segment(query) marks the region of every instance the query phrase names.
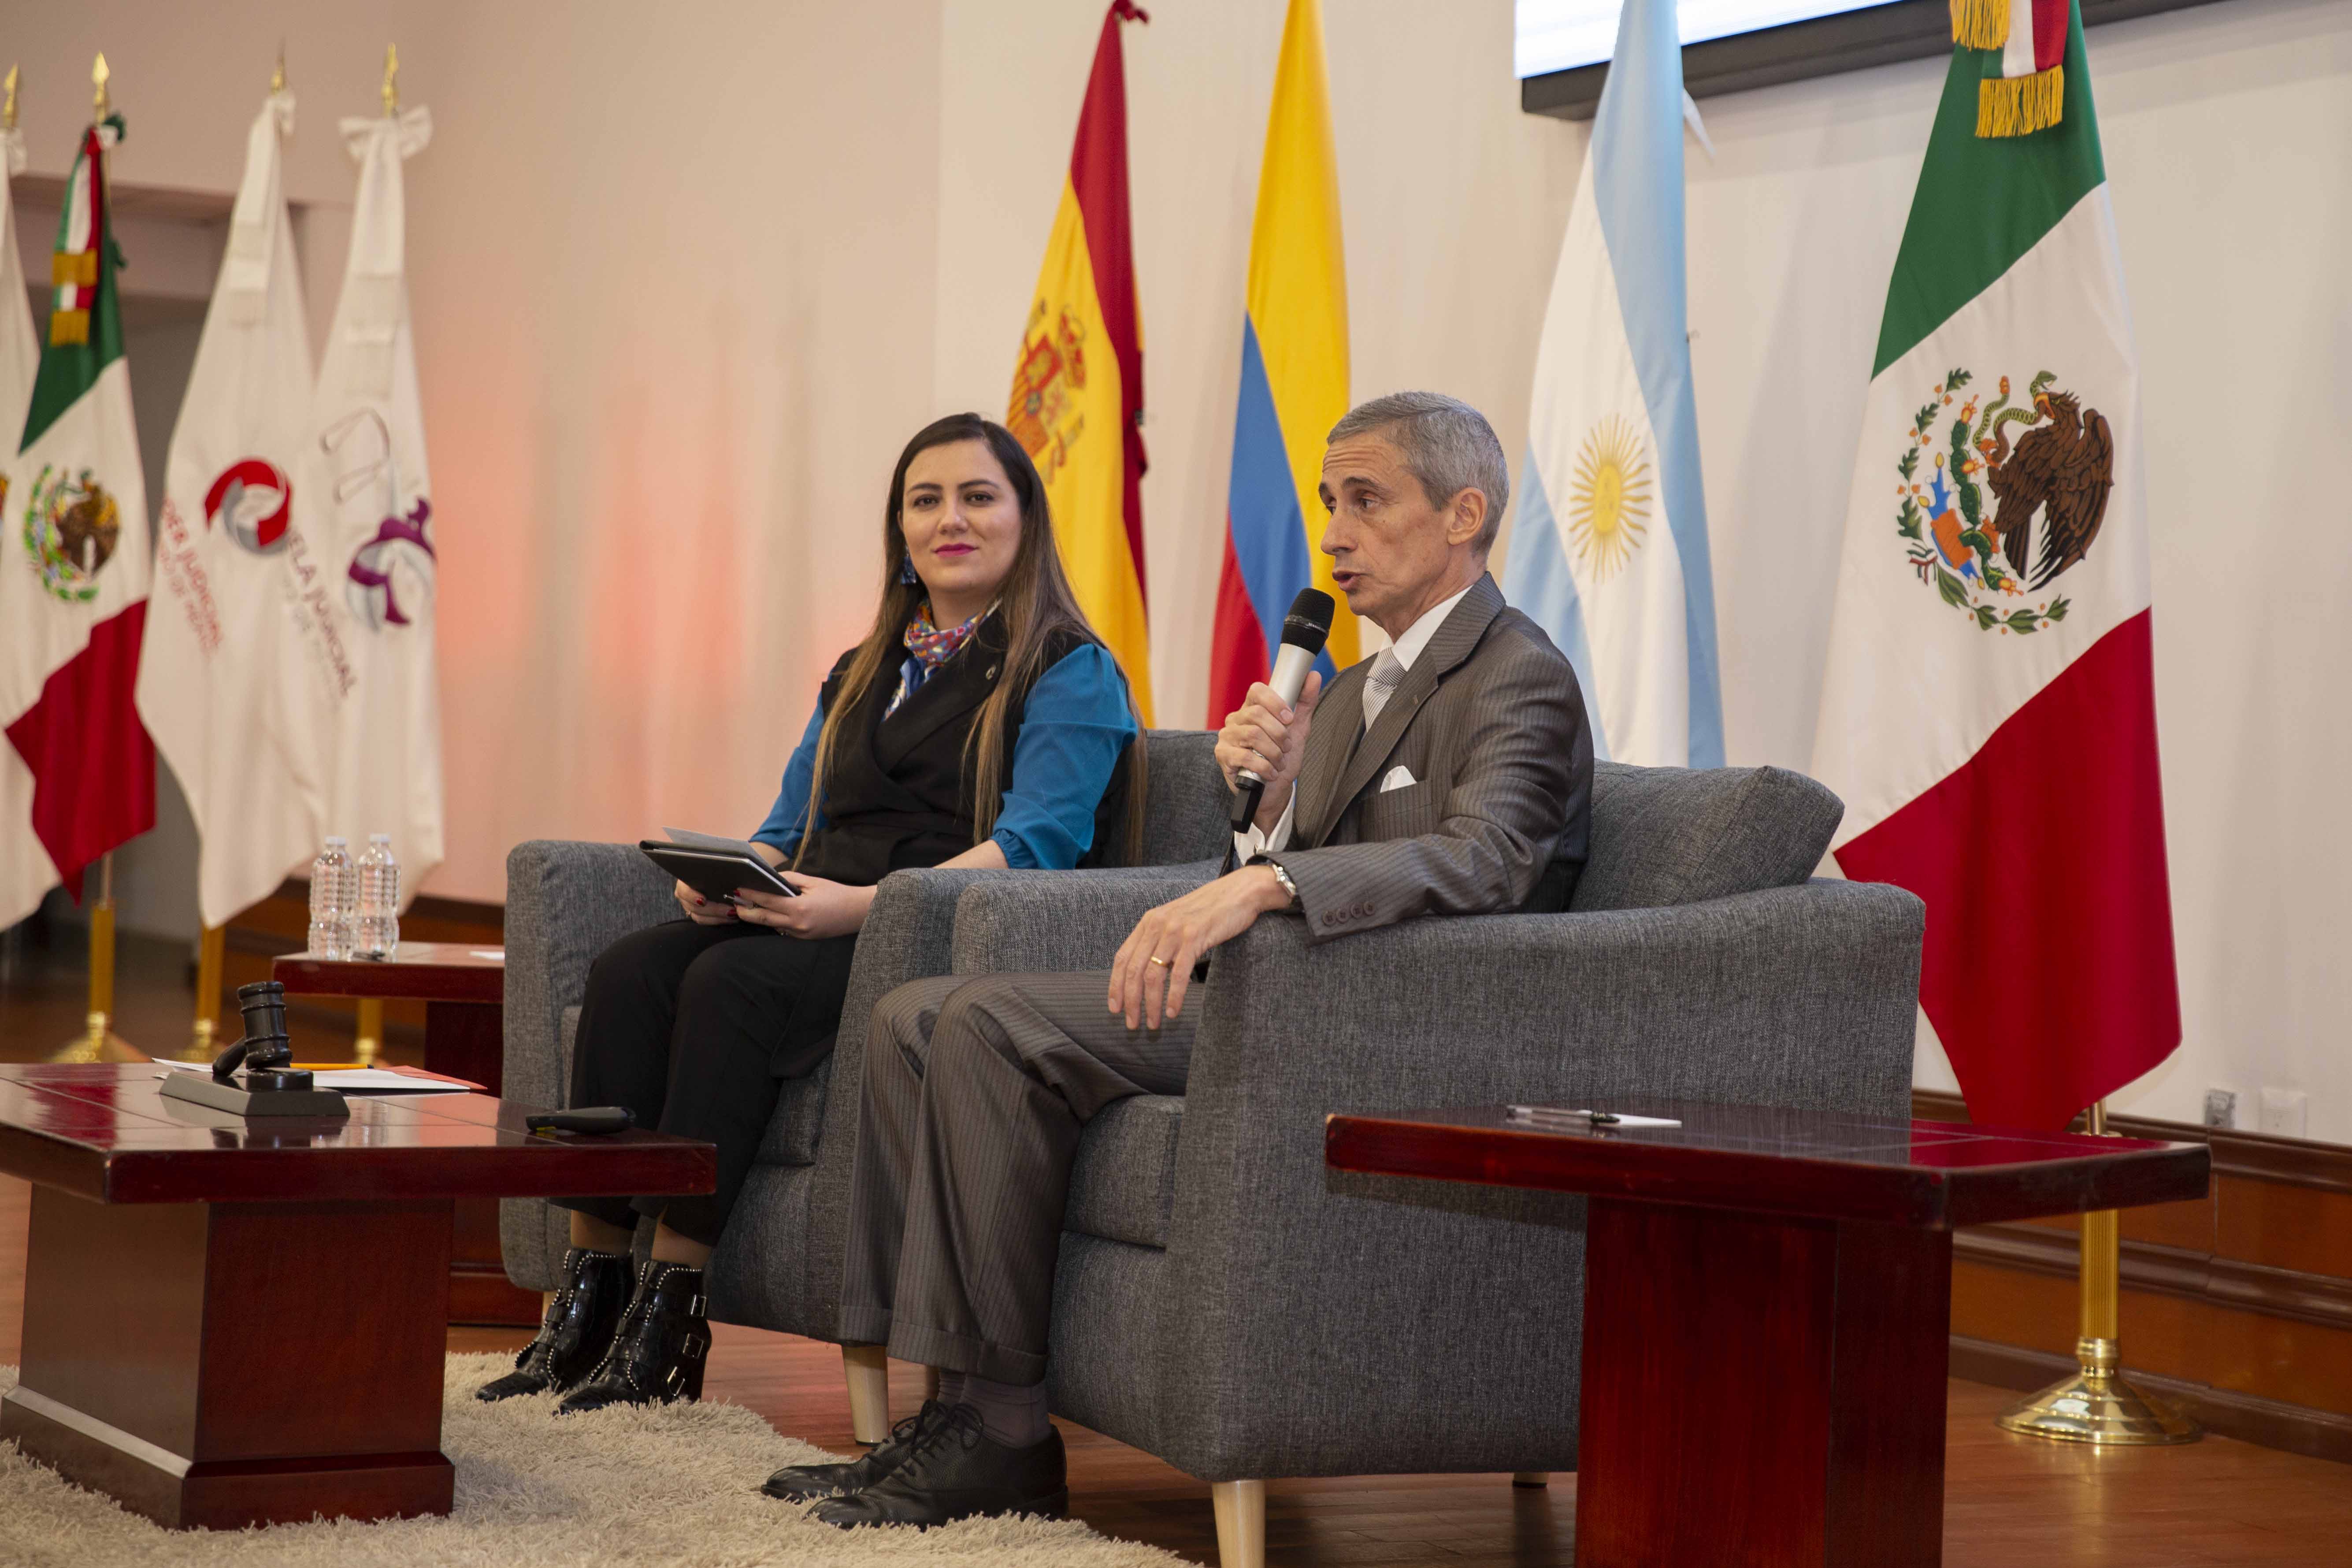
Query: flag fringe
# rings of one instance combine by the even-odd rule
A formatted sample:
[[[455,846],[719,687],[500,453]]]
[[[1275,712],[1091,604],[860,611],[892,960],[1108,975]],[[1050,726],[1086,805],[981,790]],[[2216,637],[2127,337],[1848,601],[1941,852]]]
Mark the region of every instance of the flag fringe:
[[[2058,124],[2063,110],[2063,68],[2061,64],[2029,76],[2011,78],[1990,78],[1980,80],[1977,137],[1999,138],[2026,135]]]
[[[85,310],[53,310],[47,342],[52,347],[88,343],[89,332],[89,312]]]
[[[1954,41],[1961,46],[1980,49],[2001,49],[2006,45],[2010,24],[2010,5],[2007,0],[1949,0]]]
[[[52,257],[52,283],[56,286],[94,287],[98,279],[98,257],[95,248],[79,252],[53,252]]]

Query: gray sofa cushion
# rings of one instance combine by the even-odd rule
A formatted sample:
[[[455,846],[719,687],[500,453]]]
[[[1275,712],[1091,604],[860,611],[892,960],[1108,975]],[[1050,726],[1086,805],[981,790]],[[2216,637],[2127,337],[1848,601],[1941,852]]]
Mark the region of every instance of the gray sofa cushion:
[[[1152,1247],[1166,1247],[1174,1197],[1176,1161],[1184,1110],[1182,1097],[1137,1096],[1113,1103],[1087,1123],[1073,1169],[1064,1222],[1066,1231]]]
[[[761,1165],[791,1166],[814,1164],[832,1062],[828,1059],[804,1079],[784,1083],[777,1110],[754,1163]],[[575,1005],[562,1009],[560,1025],[560,1054],[564,1085],[569,1086],[582,1007]]]
[[[1803,883],[1816,868],[1843,813],[1836,795],[1805,775],[1775,767],[1697,770],[1638,767],[1599,762],[1594,770],[1591,855],[1570,900],[1574,911],[1661,908]]]
[[[1139,866],[1178,865],[1222,854],[1230,843],[1230,797],[1214,758],[1215,731],[1152,730],[1147,735],[1148,776],[1145,792],[1150,805],[1145,818]],[[1105,866],[1124,865],[1125,856],[1114,849],[1104,856]]]

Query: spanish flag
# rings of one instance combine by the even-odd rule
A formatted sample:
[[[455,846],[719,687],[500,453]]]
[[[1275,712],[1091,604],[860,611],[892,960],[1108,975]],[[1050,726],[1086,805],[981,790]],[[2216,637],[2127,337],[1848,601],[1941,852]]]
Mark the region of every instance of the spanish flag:
[[[1228,530],[1213,635],[1209,724],[1214,728],[1269,671],[1272,646],[1294,594],[1310,584],[1332,591],[1330,562],[1314,548],[1325,521],[1318,489],[1326,436],[1349,407],[1349,342],[1342,243],[1319,0],[1291,0],[1276,72],[1254,225],[1228,508]],[[1344,668],[1360,658],[1359,625],[1342,603],[1326,647],[1329,668]]]
[[[1149,20],[1129,0],[1115,0],[1106,15],[1078,124],[1072,158],[1013,373],[1006,424],[1026,448],[1045,481],[1063,563],[1082,607],[1123,668],[1144,723],[1152,723],[1145,566],[1139,482],[1147,465],[1140,431],[1143,395],[1140,327],[1131,250],[1121,20]]]

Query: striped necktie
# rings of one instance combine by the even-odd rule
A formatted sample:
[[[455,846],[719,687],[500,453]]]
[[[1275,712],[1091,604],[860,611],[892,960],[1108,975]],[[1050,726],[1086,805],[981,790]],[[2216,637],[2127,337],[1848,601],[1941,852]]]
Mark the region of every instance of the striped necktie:
[[[1362,692],[1363,726],[1368,733],[1372,727],[1407,672],[1392,647],[1383,647],[1376,656]]]

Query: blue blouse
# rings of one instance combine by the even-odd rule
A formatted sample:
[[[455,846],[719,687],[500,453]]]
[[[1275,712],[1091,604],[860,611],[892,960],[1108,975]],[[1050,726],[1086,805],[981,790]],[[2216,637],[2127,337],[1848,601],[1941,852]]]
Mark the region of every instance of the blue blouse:
[[[1072,869],[1092,846],[1096,813],[1121,754],[1137,734],[1123,676],[1107,649],[1084,642],[1040,675],[1030,690],[1014,748],[1011,783],[1003,794],[992,837],[1013,868]],[[778,797],[752,838],[792,855],[803,837],[824,710],[821,700],[784,770]]]

